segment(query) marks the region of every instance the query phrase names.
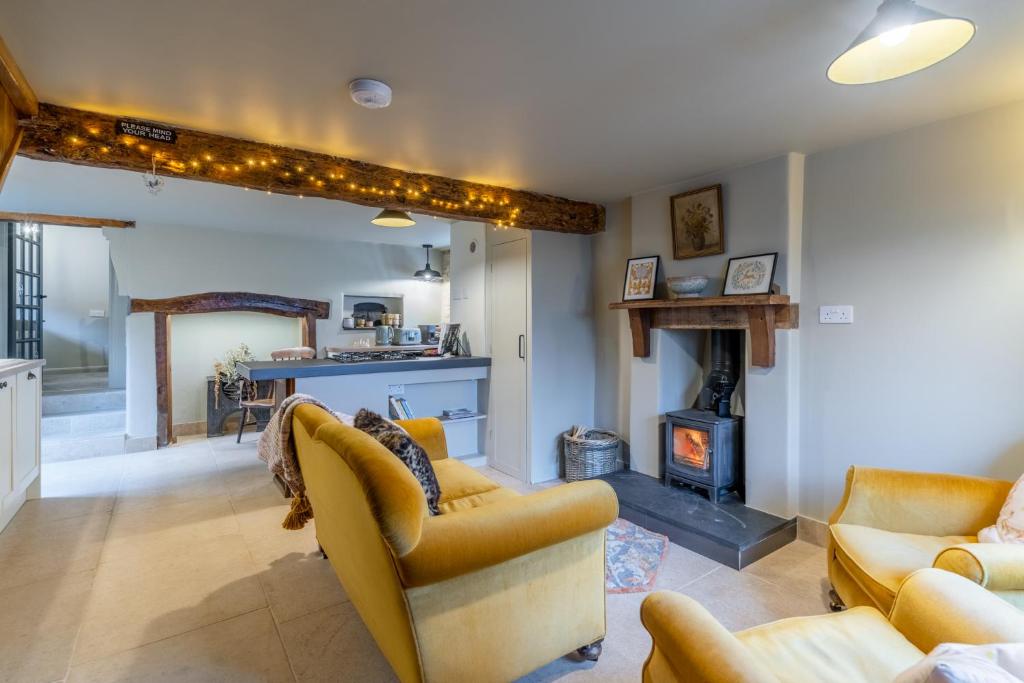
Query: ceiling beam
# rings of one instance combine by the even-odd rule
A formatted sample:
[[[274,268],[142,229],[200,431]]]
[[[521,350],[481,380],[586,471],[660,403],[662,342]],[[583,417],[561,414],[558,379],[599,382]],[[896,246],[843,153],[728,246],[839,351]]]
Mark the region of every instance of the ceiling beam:
[[[22,122],[25,130],[18,154],[34,159],[149,173],[154,164],[159,175],[224,184],[273,193],[340,200],[366,206],[402,210],[454,220],[479,221],[502,226],[582,234],[603,232],[605,216],[601,205],[525,191],[391,168],[340,157],[186,129],[153,122],[141,122],[163,129],[175,142],[165,142],[118,133],[118,117],[42,103],[35,118]]]
[[[2,38],[0,38],[0,85],[18,112],[23,117],[35,116],[38,111],[38,101],[34,92],[13,57]]]
[[[96,228],[135,228],[135,221],[129,221],[113,219],[35,213],[0,211],[0,221],[9,221],[25,223],[35,223],[49,225]]]

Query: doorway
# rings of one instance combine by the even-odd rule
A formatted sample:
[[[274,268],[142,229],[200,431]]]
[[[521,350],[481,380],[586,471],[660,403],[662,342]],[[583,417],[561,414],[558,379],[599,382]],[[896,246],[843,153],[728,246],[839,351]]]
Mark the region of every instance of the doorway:
[[[527,413],[528,341],[527,329],[528,291],[528,240],[522,238],[493,245],[491,249],[492,267],[492,351],[490,408],[492,436],[489,465],[500,471],[522,480],[527,475],[527,435],[528,417]]]

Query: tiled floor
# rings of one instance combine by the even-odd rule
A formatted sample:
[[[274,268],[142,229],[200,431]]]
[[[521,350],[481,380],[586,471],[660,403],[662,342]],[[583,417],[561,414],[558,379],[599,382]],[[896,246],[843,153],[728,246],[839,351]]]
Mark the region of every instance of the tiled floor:
[[[45,463],[43,478],[44,499],[29,502],[0,537],[0,681],[360,681],[394,681],[394,677],[317,547],[312,527],[293,533],[279,527],[287,507],[254,454],[254,435],[248,434],[240,446],[231,437],[192,440],[162,451]],[[823,549],[798,541],[740,573],[673,545],[660,573],[657,587],[679,590],[700,600],[732,630],[782,617],[825,612]],[[645,594],[608,595],[608,634],[601,660],[594,665],[568,658],[554,662],[526,678],[530,681],[637,681],[650,644],[637,612]],[[486,473],[508,485],[523,486],[490,469]]]

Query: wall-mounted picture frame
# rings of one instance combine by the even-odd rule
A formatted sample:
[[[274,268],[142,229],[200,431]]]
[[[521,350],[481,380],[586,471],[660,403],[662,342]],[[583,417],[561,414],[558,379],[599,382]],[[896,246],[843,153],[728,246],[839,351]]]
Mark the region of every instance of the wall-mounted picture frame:
[[[674,259],[681,260],[725,253],[723,210],[722,212],[722,186],[718,184],[673,195],[670,200]]]
[[[723,296],[763,294],[767,294],[771,292],[778,256],[777,252],[734,258],[729,259],[723,291]]]
[[[628,259],[623,294],[623,301],[649,300],[654,299],[660,261],[659,255]]]

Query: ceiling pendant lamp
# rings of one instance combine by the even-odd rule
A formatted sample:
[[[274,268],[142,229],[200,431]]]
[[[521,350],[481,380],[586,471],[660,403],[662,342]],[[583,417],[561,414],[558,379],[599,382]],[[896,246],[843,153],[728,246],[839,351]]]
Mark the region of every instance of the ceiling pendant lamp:
[[[375,217],[370,221],[375,225],[382,227],[404,228],[414,226],[415,222],[408,213],[398,210],[384,209]]]
[[[936,11],[919,6],[912,0],[884,0],[877,10],[876,16],[845,51],[832,62],[827,71],[827,77],[835,83],[853,85],[881,82],[916,72],[939,62],[956,53],[972,39],[976,31],[975,23],[965,18],[951,17]]]
[[[430,263],[430,250],[433,246],[430,244],[421,245],[426,249],[427,261],[424,269],[419,270],[414,273],[414,278],[427,281],[438,281],[442,279],[441,273],[431,268]]]

